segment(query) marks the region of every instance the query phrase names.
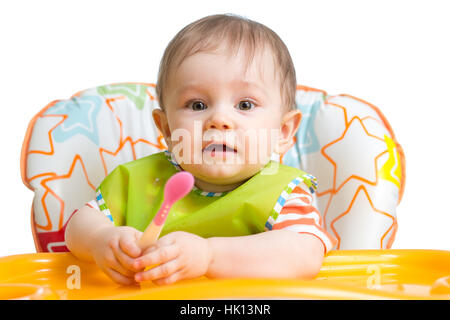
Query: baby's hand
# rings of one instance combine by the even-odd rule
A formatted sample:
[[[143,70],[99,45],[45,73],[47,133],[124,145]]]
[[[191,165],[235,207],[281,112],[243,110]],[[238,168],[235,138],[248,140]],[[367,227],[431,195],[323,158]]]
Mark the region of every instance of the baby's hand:
[[[116,227],[112,226],[99,230],[95,237],[95,245],[92,254],[97,265],[113,280],[118,283],[125,285],[135,284],[134,277],[136,272],[143,270],[134,268],[134,260],[141,255],[141,251],[137,244],[137,240],[141,237],[142,233],[134,228],[130,227]]]
[[[189,279],[199,277],[203,275],[207,272],[211,258],[208,242],[206,239],[190,233],[178,231],[166,235],[158,240],[155,245],[148,248],[140,258],[135,260],[134,269],[140,269],[154,265],[158,265],[146,271],[136,273],[135,278],[136,281],[145,281],[152,280],[157,284],[169,284],[184,279]]]

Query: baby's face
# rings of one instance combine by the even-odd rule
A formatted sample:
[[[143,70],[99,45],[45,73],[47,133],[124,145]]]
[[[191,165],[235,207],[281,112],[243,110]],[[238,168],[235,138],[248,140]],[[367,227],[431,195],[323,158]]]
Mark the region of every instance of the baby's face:
[[[162,130],[169,147],[183,169],[192,173],[196,178],[206,183],[225,187],[244,181],[254,175],[268,162],[275,147],[284,114],[278,74],[275,70],[273,58],[269,49],[260,55],[256,54],[252,63],[245,74],[244,56],[242,52],[230,57],[221,50],[213,52],[201,52],[186,58],[177,70],[170,75],[165,98],[165,115],[161,112],[163,120],[166,124],[166,130]]]

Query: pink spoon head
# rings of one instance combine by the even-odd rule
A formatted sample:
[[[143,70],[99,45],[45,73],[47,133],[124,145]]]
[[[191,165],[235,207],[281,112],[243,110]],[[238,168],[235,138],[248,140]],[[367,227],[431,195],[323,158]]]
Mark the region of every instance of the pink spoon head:
[[[194,183],[194,178],[192,174],[186,171],[182,171],[175,174],[171,177],[169,179],[166,183],[164,189],[164,202],[170,205],[179,200],[188,194],[192,190]]]
[[[194,178],[192,174],[186,171],[182,171],[175,174],[166,182],[164,189],[164,197],[163,202],[160,209],[154,218],[153,223],[158,226],[162,226],[168,216],[171,207],[174,203],[182,198],[190,192],[193,187],[194,183]]]

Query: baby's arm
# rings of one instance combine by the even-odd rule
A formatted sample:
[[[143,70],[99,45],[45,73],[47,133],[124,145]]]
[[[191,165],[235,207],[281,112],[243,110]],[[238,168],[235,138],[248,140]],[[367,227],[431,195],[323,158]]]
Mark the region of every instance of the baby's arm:
[[[274,230],[253,235],[241,237],[221,237],[208,239],[211,250],[211,259],[206,276],[214,278],[235,278],[240,277],[263,278],[291,278],[310,279],[315,277],[321,268],[324,255],[324,248],[322,242],[315,236],[308,234],[299,234],[294,232],[283,230]]]
[[[137,239],[141,237],[141,232],[131,227],[115,227],[107,217],[101,212],[86,205],[77,211],[70,219],[67,225],[65,233],[65,238],[66,244],[70,251],[78,258],[82,260],[95,261],[100,268],[111,278],[115,281],[122,284],[130,284],[134,283],[134,273],[140,270],[133,267],[134,258],[136,258],[142,253],[137,244]]]

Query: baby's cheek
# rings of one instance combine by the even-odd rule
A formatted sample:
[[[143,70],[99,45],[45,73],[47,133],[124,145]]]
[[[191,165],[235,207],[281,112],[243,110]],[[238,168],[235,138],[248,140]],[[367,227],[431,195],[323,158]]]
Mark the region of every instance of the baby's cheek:
[[[246,145],[245,151],[246,155],[246,163],[252,164],[259,163],[266,163],[270,157],[273,149],[275,145],[277,134],[270,129],[259,129],[254,135],[250,135],[246,137],[245,145]]]
[[[190,134],[191,133],[179,131],[176,135],[172,134],[172,150],[171,150],[179,164],[192,164],[194,160],[194,145],[193,140]]]

